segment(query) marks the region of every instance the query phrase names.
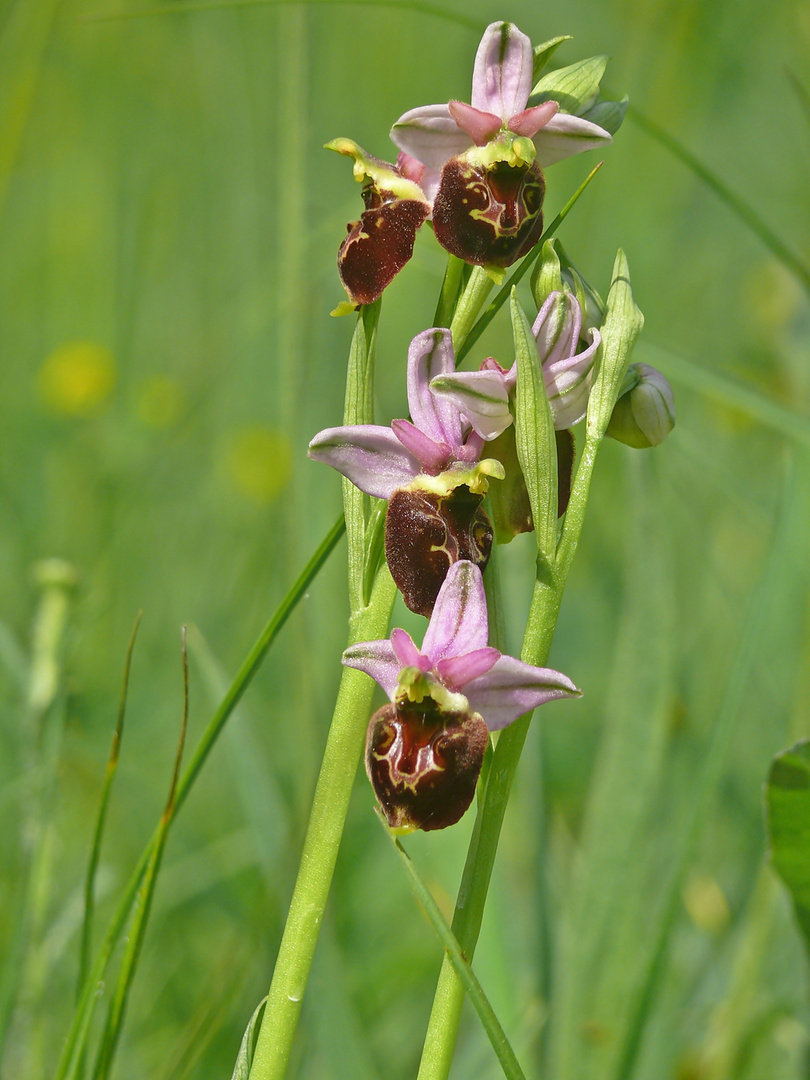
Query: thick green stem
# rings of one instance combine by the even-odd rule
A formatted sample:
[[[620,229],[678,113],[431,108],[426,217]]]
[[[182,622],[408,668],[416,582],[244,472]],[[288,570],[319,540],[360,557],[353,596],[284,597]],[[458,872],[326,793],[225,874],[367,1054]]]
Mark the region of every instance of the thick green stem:
[[[472,271],[468,281],[458,301],[450,326],[455,350],[458,353],[471,330],[494,284],[493,280],[483,268],[476,266]]]
[[[250,1073],[251,1080],[281,1080],[285,1074],[336,863],[355,775],[361,758],[374,690],[374,680],[355,669],[344,668],[316,789],[297,878],[270,987]],[[377,572],[368,605],[364,603],[370,500],[348,480],[344,480],[344,503],[349,553],[349,592],[351,613],[348,645],[385,637],[397,589],[385,564]],[[379,302],[360,311],[349,355],[344,416],[346,425],[370,423],[373,419],[373,377]]]
[[[472,960],[478,938],[504,816],[512,784],[531,720],[530,714],[516,721],[501,733],[495,750],[483,800],[480,804],[458,895],[452,927],[468,961]],[[448,1077],[465,993],[464,988],[449,958],[445,957],[438,982],[417,1080],[437,1080]],[[537,580],[535,587],[521,658],[533,664],[544,664],[550,650],[565,581],[549,585]]]
[[[616,259],[608,302],[599,364],[589,400],[585,444],[576,475],[560,541],[551,556],[549,535],[556,532],[556,512],[542,499],[532,511],[546,516],[538,525],[538,549],[537,572],[521,658],[530,664],[543,665],[548,658],[565,585],[581,534],[598,449],[604,435],[634,345],[644,321],[633,302],[626,259],[620,250]],[[452,927],[469,962],[472,958],[478,937],[501,828],[513,780],[531,718],[527,714],[501,733],[493,758],[469,848]],[[449,1072],[465,990],[452,966],[446,958],[441,971],[417,1080],[446,1080]],[[522,335],[517,333],[516,346],[519,366],[521,362]],[[524,467],[537,468],[525,454]],[[541,431],[535,435],[535,443],[543,440]],[[515,318],[518,330],[522,322]]]
[[[367,675],[350,668],[344,668],[334,714],[315,794],[300,866],[250,1073],[251,1080],[282,1080],[285,1073],[336,861],[354,778],[361,755],[371,707],[374,683]],[[378,639],[386,635],[396,589],[387,569],[384,565],[378,573],[370,604],[353,621],[351,642]]]

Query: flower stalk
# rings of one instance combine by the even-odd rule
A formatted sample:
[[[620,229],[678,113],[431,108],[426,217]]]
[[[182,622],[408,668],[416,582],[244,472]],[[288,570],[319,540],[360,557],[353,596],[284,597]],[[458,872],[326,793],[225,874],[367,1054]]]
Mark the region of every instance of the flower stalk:
[[[586,442],[576,475],[561,537],[551,562],[544,555],[547,531],[539,527],[537,572],[521,655],[522,661],[536,665],[545,664],[551,647],[565,586],[582,531],[596,455],[607,428],[633,348],[643,325],[643,318],[633,300],[625,254],[619,250],[614,265],[598,367],[588,406]],[[468,961],[472,960],[478,938],[505,811],[531,719],[530,713],[513,722],[499,737],[480,803],[459,891],[451,927]],[[445,957],[438,981],[417,1080],[444,1080],[448,1077],[465,993],[464,988],[451,962]],[[517,352],[525,331],[519,318],[515,318]],[[546,511],[547,521],[555,511],[549,506]]]

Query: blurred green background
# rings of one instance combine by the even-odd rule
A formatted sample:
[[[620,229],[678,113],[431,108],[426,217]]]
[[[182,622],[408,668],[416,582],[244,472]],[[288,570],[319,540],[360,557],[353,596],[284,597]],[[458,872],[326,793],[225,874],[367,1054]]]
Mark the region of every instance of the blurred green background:
[[[361,202],[347,162],[320,147],[341,134],[386,157],[390,123],[411,106],[467,96],[476,45],[488,21],[511,18],[536,41],[572,33],[554,63],[610,53],[606,84],[687,146],[804,258],[810,258],[810,114],[794,79],[808,81],[810,9],[798,0],[684,0],[401,4],[165,5],[137,18],[135,0],[5,0],[0,8],[0,862],[0,950],[13,955],[30,772],[25,746],[25,661],[39,597],[30,568],[43,557],[67,558],[79,572],[64,649],[64,727],[42,893],[3,1061],[4,1076],[27,1080],[50,1076],[72,1011],[82,882],[132,622],[142,607],[120,769],[100,869],[98,934],[165,801],[181,712],[180,625],[190,624],[192,744],[253,640],[341,508],[337,475],[305,458],[309,437],[339,421],[351,320],[328,317],[341,296],[334,253]],[[772,754],[809,730],[810,624],[808,617],[810,307],[800,284],[705,184],[629,118],[560,235],[572,260],[604,292],[617,246],[626,250],[646,328],[635,358],[663,369],[675,387],[679,424],[664,446],[648,453],[606,444],[551,660],[585,689],[581,702],[548,705],[534,723],[509,812],[475,967],[528,1072],[561,1080],[774,1080],[803,1076],[810,1032],[805,964],[786,897],[764,866],[761,789]],[[345,630],[345,545],[341,545],[289,623],[211,759],[172,831],[115,1075],[165,1080],[229,1077],[243,1028],[269,980],[337,683]],[[396,1080],[414,1076],[442,952],[372,814],[372,793],[359,777],[290,1075],[321,1080]],[[445,258],[425,229],[412,262],[385,295],[379,339],[378,419],[403,415],[406,343],[431,321]],[[451,911],[472,815],[454,829],[406,841],[437,897]],[[503,551],[511,648],[518,649],[530,593],[532,541],[524,536]],[[496,1078],[499,1068],[471,1009],[463,1023],[453,1077]],[[597,160],[592,152],[549,170],[546,220],[560,208]],[[507,319],[490,330],[473,357],[511,358]],[[421,621],[397,607],[397,620],[419,634]]]

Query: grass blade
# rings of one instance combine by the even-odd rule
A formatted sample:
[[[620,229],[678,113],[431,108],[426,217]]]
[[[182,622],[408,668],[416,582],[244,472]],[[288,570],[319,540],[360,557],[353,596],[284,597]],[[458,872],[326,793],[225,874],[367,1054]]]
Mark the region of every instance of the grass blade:
[[[679,911],[682,885],[708,818],[725,762],[736,718],[740,711],[760,647],[765,616],[774,594],[774,584],[784,563],[786,547],[789,543],[791,504],[795,496],[796,477],[789,476],[785,485],[780,516],[763,571],[752,596],[743,625],[736,654],[721,704],[710,734],[701,774],[696,778],[689,814],[682,833],[679,849],[673,853],[673,870],[657,913],[657,926],[649,949],[638,965],[638,980],[628,1023],[625,1028],[614,1074],[616,1080],[631,1080],[645,1031],[664,967],[669,939]]]
[[[631,105],[628,109],[628,117],[652,138],[666,149],[705,183],[736,216],[758,237],[765,247],[799,279],[806,291],[810,294],[810,269],[773,231],[754,209],[733,192],[725,183],[682,144],[655,122]]]
[[[90,964],[92,945],[92,928],[94,913],[95,882],[111,790],[118,764],[126,709],[131,662],[136,638],[143,613],[138,611],[126,653],[119,707],[103,785],[86,877],[84,893],[84,914],[81,936],[79,972],[77,987],[77,999],[81,994],[81,990],[86,979]]]
[[[182,805],[226,723],[261,665],[272,643],[334,549],[345,528],[342,514],[314,553],[249,652],[218,708],[206,727],[186,768],[179,780],[175,797],[175,814]],[[82,990],[55,1075],[56,1080],[74,1080],[97,998],[96,989],[103,978],[112,952],[122,933],[142,880],[158,843],[161,829],[159,824],[144,849],[129,879],[110,922],[95,961]]]
[[[145,874],[111,1004],[94,1072],[94,1080],[106,1080],[111,1068],[123,1025],[127,1001],[137,968],[145,935],[158,875],[168,834],[174,815],[179,773],[187,730],[189,689],[187,652],[185,639],[186,627],[182,629],[183,706],[180,733],[168,798],[158,828],[158,835]]]
[[[803,445],[810,445],[810,417],[805,417],[766,397],[755,389],[747,387],[728,376],[718,373],[662,347],[645,342],[642,348],[646,354],[651,351],[661,356],[660,364],[667,376],[675,382],[741,412],[793,441]]]
[[[422,880],[412,861],[399,842],[383,823],[384,828],[399,856],[408,876],[413,892],[425,910],[476,1011],[498,1059],[508,1080],[525,1080],[524,1073],[484,991],[466,959],[456,938],[429,890]]]
[[[87,17],[92,21],[107,21],[147,17],[158,15],[261,6],[272,7],[330,4],[333,0],[191,0],[187,2],[180,1],[169,5],[157,5],[125,12],[103,12]],[[445,9],[437,5],[416,0],[398,0],[394,2],[387,0],[349,0],[347,6],[374,7],[411,12],[421,15],[428,15],[480,33],[481,20]]]

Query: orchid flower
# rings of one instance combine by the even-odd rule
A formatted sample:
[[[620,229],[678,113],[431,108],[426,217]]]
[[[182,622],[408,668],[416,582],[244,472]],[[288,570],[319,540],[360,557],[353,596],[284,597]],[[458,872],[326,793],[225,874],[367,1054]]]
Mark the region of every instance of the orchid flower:
[[[535,159],[542,168],[574,154],[608,144],[612,138],[609,132],[591,121],[561,111],[558,102],[551,100],[527,108],[532,88],[534,57],[530,39],[510,22],[494,22],[487,27],[478,48],[473,72],[471,105],[457,101],[412,109],[401,116],[391,131],[391,139],[400,150],[430,169],[440,169],[451,158],[465,154],[472,146],[482,147],[496,140],[508,146],[512,155],[511,165],[522,161],[529,166]]]
[[[325,147],[354,159],[354,178],[363,184],[362,194],[366,208],[359,221],[348,224],[348,234],[339,248],[338,265],[341,281],[349,297],[349,303],[340,306],[334,313],[340,314],[361,304],[369,304],[375,301],[412,256],[416,232],[430,214],[430,203],[420,186],[404,174],[397,166],[370,155],[350,139],[340,138],[327,143]]]
[[[429,616],[449,565],[459,559],[470,559],[485,567],[492,546],[492,528],[481,504],[488,485],[488,477],[504,478],[503,466],[496,459],[480,459],[485,440],[473,428],[450,398],[435,395],[429,386],[433,378],[455,371],[451,331],[437,327],[418,334],[410,344],[408,359],[408,400],[412,421],[397,418],[390,426],[358,425],[326,429],[315,436],[309,447],[309,457],[333,466],[366,494],[389,500],[386,521],[385,550],[390,570],[410,609]]]
[[[577,353],[582,321],[580,306],[573,293],[554,291],[545,300],[532,329],[538,348],[539,359],[556,429],[563,430],[572,427],[584,417],[587,407],[592,368],[601,340],[600,332],[594,328],[588,331],[592,341],[584,351]],[[512,405],[517,377],[517,364],[507,371],[495,359],[487,358],[476,372],[451,372],[432,379],[431,390],[439,397],[448,397],[467,418],[479,436],[487,441],[496,438],[513,422]]]
[[[486,598],[480,569],[469,561],[459,561],[448,569],[420,650],[406,631],[394,628],[389,639],[360,643],[345,650],[342,663],[365,672],[378,682],[391,701],[371,718],[367,735],[366,766],[375,792],[390,826],[399,831],[440,829],[457,822],[471,803],[487,743],[487,732],[502,729],[522,715],[551,700],[581,694],[572,681],[558,671],[532,666],[489,647]]]

